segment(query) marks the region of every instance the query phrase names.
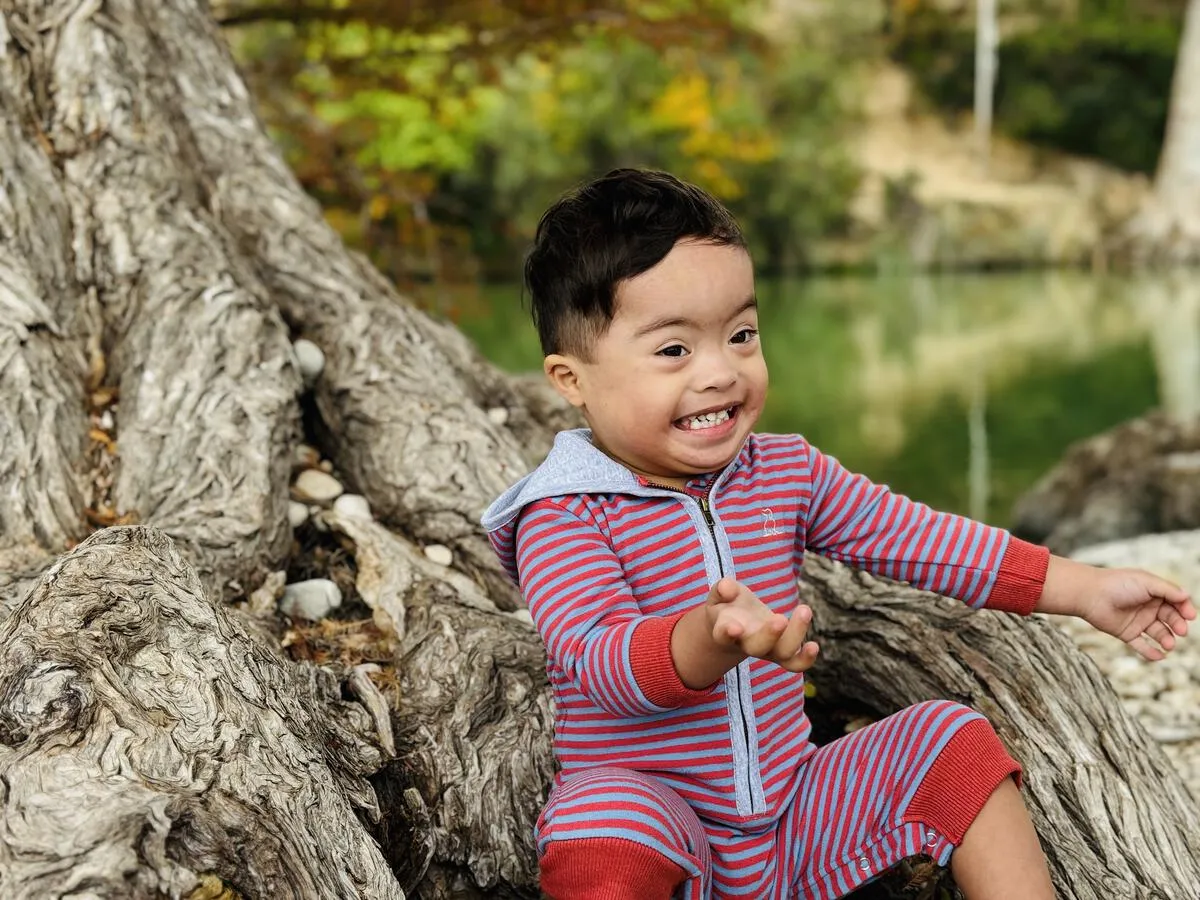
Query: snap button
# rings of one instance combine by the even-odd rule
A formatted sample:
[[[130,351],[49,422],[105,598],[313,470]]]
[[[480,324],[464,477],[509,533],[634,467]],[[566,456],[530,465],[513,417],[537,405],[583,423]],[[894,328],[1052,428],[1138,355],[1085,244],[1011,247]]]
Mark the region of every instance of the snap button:
[[[860,858],[859,863],[861,869],[866,870],[870,870],[870,862],[866,857]]]

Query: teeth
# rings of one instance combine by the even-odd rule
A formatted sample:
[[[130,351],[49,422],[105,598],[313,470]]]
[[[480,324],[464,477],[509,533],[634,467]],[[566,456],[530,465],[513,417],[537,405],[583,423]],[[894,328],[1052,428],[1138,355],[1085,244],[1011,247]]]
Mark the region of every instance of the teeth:
[[[726,421],[731,417],[728,409],[716,412],[690,417],[684,420],[686,427],[690,430],[700,430],[720,424]]]

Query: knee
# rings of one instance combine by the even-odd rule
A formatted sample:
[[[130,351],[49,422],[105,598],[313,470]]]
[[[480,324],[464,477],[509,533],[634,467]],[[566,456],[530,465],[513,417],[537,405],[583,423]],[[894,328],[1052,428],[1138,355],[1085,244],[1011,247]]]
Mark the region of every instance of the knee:
[[[555,900],[665,900],[684,882],[695,879],[699,882],[708,878],[709,858],[707,839],[696,815],[678,795],[652,777],[620,769],[597,769],[564,778],[554,790],[538,822],[537,837],[542,891]]]
[[[954,723],[963,722],[974,719],[987,720],[981,713],[963,704],[954,701],[939,699],[918,702],[902,711],[919,718],[938,719]]]

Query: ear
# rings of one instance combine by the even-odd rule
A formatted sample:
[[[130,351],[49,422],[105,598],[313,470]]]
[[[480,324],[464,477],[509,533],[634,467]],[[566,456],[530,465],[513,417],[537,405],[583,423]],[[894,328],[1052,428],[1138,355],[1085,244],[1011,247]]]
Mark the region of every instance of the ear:
[[[576,407],[582,407],[584,403],[580,383],[580,362],[574,356],[559,354],[550,354],[544,358],[543,369],[552,386],[567,402]]]

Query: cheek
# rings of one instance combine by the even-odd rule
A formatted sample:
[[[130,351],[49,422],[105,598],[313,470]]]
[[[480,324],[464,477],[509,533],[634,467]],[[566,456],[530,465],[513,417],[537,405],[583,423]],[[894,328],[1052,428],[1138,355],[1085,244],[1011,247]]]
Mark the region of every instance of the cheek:
[[[747,369],[748,376],[759,392],[765,392],[768,386],[769,380],[768,372],[765,361],[760,354]]]

